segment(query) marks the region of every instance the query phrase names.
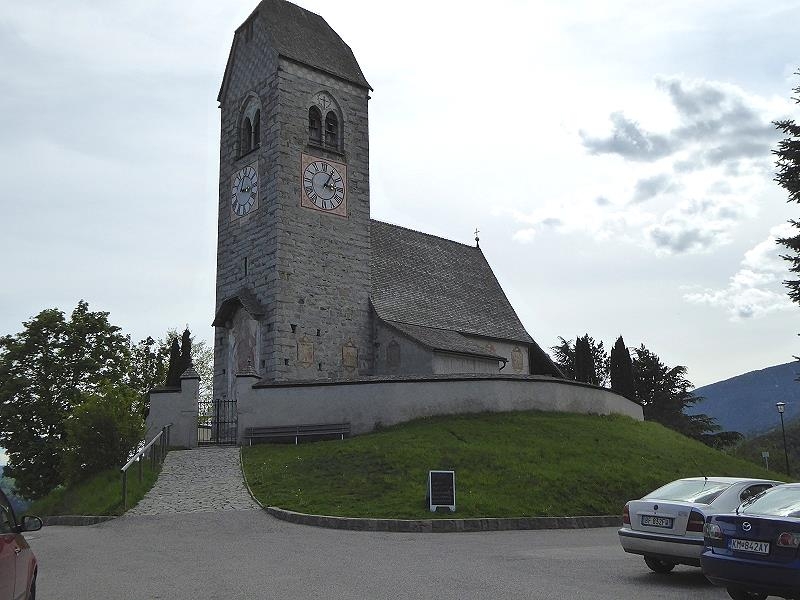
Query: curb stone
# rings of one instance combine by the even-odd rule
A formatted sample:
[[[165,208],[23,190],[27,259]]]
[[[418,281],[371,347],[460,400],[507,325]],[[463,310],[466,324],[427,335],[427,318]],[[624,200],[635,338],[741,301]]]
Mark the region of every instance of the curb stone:
[[[87,526],[111,520],[117,518],[114,516],[93,516],[71,515],[57,515],[53,516],[42,517],[43,526]]]
[[[311,515],[269,506],[264,509],[275,518],[294,523],[328,528],[364,531],[441,533],[474,532],[521,530],[570,529],[609,527],[617,527],[621,525],[621,518],[616,515],[564,517],[496,518],[444,519],[413,520],[395,519],[353,518],[322,515]]]

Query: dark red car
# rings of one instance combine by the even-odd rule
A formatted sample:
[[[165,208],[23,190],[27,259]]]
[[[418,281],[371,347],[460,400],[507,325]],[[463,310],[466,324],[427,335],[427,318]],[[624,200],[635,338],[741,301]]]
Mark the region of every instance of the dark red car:
[[[29,545],[22,535],[23,531],[36,531],[42,528],[42,521],[38,517],[26,516],[18,522],[8,499],[0,489],[0,600],[34,600],[36,595],[37,561]]]

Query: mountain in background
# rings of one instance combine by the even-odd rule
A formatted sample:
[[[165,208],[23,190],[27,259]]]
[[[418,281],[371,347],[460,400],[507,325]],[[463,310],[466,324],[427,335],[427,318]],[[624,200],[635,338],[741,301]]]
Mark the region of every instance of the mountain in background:
[[[686,414],[695,414],[704,413],[716,419],[723,431],[737,431],[748,437],[759,434],[780,426],[780,418],[775,405],[780,401],[787,403],[784,418],[787,423],[800,416],[800,382],[794,380],[800,375],[800,363],[795,361],[750,372],[722,381],[694,389],[694,394],[705,398],[686,410]]]

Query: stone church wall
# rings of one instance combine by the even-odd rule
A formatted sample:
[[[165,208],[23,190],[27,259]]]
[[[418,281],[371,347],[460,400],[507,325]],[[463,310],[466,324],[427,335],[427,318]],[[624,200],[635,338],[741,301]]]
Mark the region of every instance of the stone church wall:
[[[367,433],[379,426],[388,426],[423,417],[451,414],[535,410],[593,414],[619,414],[643,421],[642,407],[605,388],[542,376],[431,376],[417,378],[373,379],[342,383],[293,383],[253,386],[251,378],[241,378],[238,391],[239,437],[242,442],[246,427],[323,423],[350,422],[353,434]]]
[[[281,272],[275,320],[275,352],[279,359],[274,366],[275,378],[282,380],[358,377],[372,373],[372,334],[369,295],[371,291],[371,261],[370,242],[367,97],[365,90],[294,62],[282,59],[279,79],[281,135],[283,146],[278,158],[282,175],[279,185],[282,196],[279,230],[278,261]],[[302,153],[347,164],[347,218],[300,207],[300,166]],[[308,145],[308,110],[320,90],[330,94],[339,106],[343,121],[344,152],[338,153]],[[313,356],[307,355],[309,342],[313,344]]]
[[[251,290],[267,311],[259,325],[259,355],[252,366],[263,376],[270,377],[278,360],[273,342],[273,328],[267,324],[274,322],[277,285],[280,278],[277,257],[277,223],[279,219],[279,195],[276,159],[280,145],[278,81],[278,55],[269,48],[265,32],[260,28],[255,28],[253,38],[247,42],[240,34],[236,36],[231,68],[221,106],[221,130],[216,301],[217,310],[223,301],[243,288]],[[259,177],[259,206],[250,213],[235,220],[231,215],[231,178],[239,169],[256,163]],[[235,373],[230,372],[229,329],[217,326],[215,334],[214,398],[227,398]],[[261,104],[261,126],[260,147],[242,156],[239,146],[239,129],[241,112],[244,102],[255,96]]]
[[[433,374],[433,352],[394,329],[383,324],[378,318],[374,316],[375,332],[374,355],[375,375],[399,375],[418,374],[422,375]]]
[[[249,37],[237,31],[221,98],[221,133],[216,308],[244,287],[251,291],[265,310],[258,323],[258,355],[251,365],[262,378],[273,380],[300,380],[355,377],[372,373],[372,335],[369,304],[371,274],[370,264],[368,90],[320,71],[278,56],[257,17]],[[347,218],[300,207],[302,153],[347,165]],[[321,91],[334,99],[341,118],[342,151],[309,145],[308,110]],[[231,372],[231,324],[215,329],[214,398],[229,397],[236,373]],[[258,172],[258,207],[236,219],[231,214],[231,178],[238,170],[254,165]],[[261,132],[256,149],[242,156],[239,139],[242,111],[247,102],[259,103]]]
[[[433,356],[433,374],[498,374],[500,362],[496,360],[472,356],[454,354],[442,352],[435,352]]]

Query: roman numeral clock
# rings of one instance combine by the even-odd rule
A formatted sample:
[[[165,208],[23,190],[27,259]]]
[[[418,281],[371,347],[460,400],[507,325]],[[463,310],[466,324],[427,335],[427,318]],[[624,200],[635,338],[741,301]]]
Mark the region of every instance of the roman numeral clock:
[[[231,182],[231,211],[234,218],[242,217],[258,207],[258,179],[257,162],[238,170],[232,177]]]
[[[311,209],[347,217],[347,180],[346,165],[329,160],[301,154],[301,206]]]

